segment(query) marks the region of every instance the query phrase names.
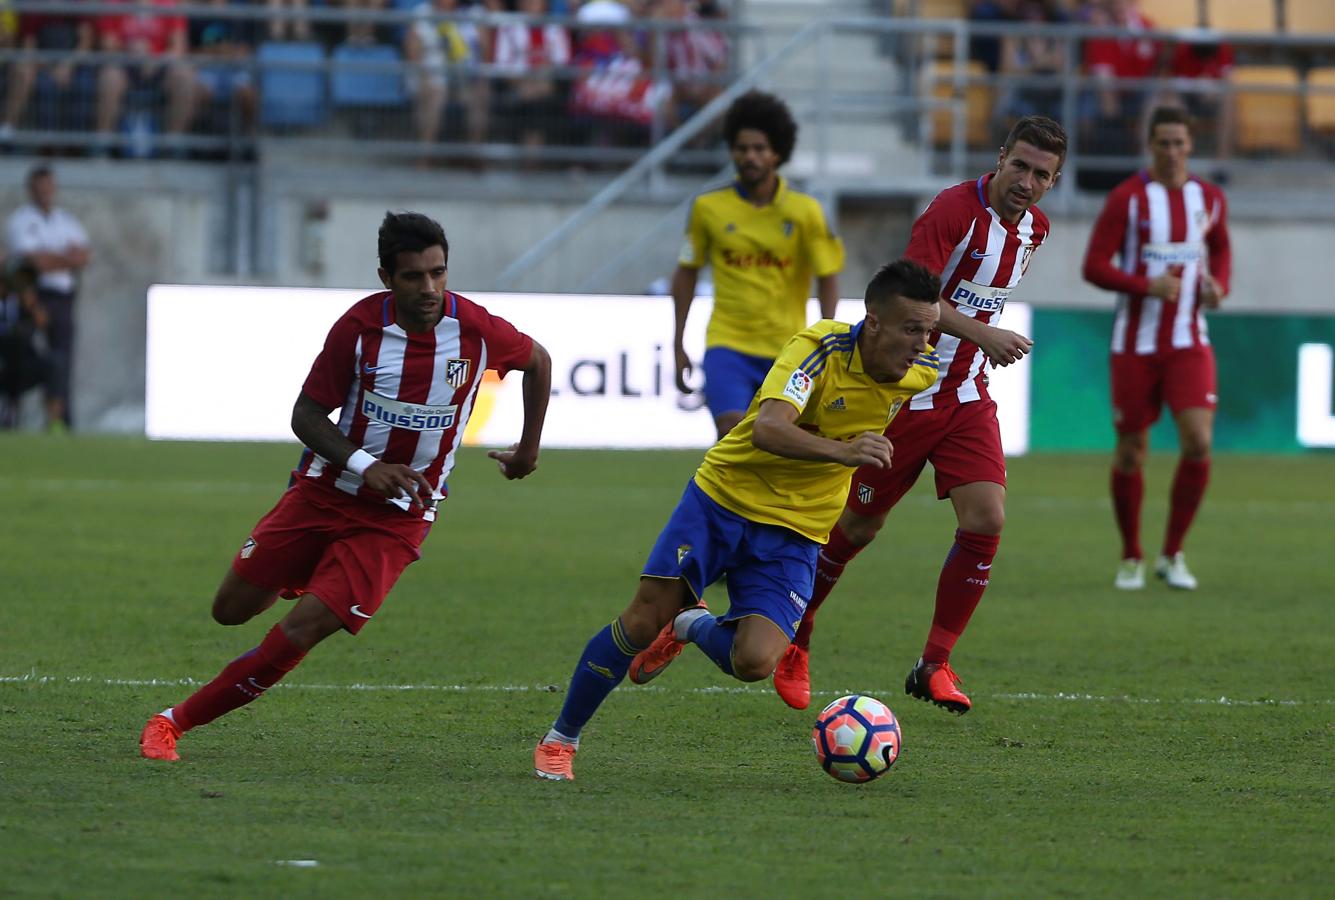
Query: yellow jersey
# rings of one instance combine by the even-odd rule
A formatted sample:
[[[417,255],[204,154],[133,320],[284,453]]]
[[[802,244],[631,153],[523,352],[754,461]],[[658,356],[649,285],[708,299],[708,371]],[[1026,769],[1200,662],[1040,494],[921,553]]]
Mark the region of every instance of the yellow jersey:
[[[699,195],[693,202],[678,262],[683,267],[697,269],[707,264],[712,265],[715,293],[713,312],[706,333],[706,347],[724,347],[754,356],[774,358],[790,337],[807,326],[807,302],[811,295],[811,279],[837,273],[843,267],[845,255],[842,241],[830,231],[819,203],[812,197],[790,189],[786,180],[780,178],[773,202],[759,208],[747,200],[738,184]]]
[[[866,431],[882,433],[909,398],[935,383],[938,365],[935,349],[922,353],[901,382],[879,383],[866,374],[856,340],[863,326],[823,320],[793,336],[783,348],[741,422],[709,450],[694,477],[696,484],[721,506],[752,521],[785,527],[823,545],[845,505],[854,469],[838,463],[790,459],[761,450],[753,445],[753,430],[760,403],[771,398],[788,402],[799,410],[797,426],[831,440],[850,441]]]

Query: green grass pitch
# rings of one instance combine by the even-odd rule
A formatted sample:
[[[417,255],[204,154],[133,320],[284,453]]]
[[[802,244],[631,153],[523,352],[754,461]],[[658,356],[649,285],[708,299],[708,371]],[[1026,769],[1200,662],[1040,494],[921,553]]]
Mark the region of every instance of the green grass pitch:
[[[253,522],[273,504],[298,453],[295,446],[169,444],[24,435],[0,438],[0,772],[0,896],[186,896],[767,897],[1329,897],[1334,878],[1335,638],[1332,628],[1335,457],[1222,457],[1187,552],[1203,587],[1193,594],[1111,589],[1117,554],[1102,455],[1013,459],[1008,524],[990,589],[953,659],[976,706],[962,719],[902,695],[902,676],[920,651],[954,517],[923,479],[827,604],[814,637],[814,707],[853,690],[887,701],[904,727],[904,752],[890,775],[865,787],[842,785],[819,771],[808,742],[814,711],[789,711],[766,685],[732,683],[692,649],[649,689],[622,684],[586,730],[573,784],[549,784],[532,778],[531,749],[555,714],[581,646],[627,603],[642,561],[700,454],[548,451],[532,479],[506,483],[479,450],[464,451],[440,523],[375,620],[358,639],[334,636],[264,699],[184,738],[178,765],[138,759],[136,737],[145,720],[258,641],[280,610],[235,629],[215,625],[207,613],[215,585]],[[1156,455],[1147,474],[1146,550],[1160,540],[1173,458]]]

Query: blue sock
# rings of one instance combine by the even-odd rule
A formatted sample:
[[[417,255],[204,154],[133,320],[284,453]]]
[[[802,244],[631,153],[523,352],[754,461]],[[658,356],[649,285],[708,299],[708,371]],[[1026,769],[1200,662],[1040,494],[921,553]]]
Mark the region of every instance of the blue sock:
[[[581,730],[612,690],[623,680],[635,655],[643,649],[632,644],[625,634],[619,618],[595,635],[587,644],[573,674],[562,709],[553,727],[560,734],[573,739],[578,737]]]
[[[717,618],[705,614],[692,623],[687,634],[688,638],[725,673],[731,676],[735,674],[732,666],[731,653],[736,633],[735,626],[722,624]]]

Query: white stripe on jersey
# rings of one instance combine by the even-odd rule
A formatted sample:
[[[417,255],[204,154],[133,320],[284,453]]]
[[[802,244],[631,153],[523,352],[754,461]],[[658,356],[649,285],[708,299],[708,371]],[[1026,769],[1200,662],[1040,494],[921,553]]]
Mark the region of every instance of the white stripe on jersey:
[[[462,357],[460,322],[445,317],[436,330],[436,360]],[[444,431],[425,431],[420,434],[410,467],[423,472],[435,458],[439,450]],[[442,377],[433,377],[428,390],[427,404],[445,406],[452,400],[456,389]],[[445,464],[445,472],[451,467],[449,459]],[[479,372],[470,372],[475,378]],[[479,368],[485,368],[484,361]],[[437,489],[439,485],[433,485],[433,489]]]
[[[1161,183],[1150,181],[1145,186],[1147,202],[1148,243],[1169,243],[1171,239],[1171,214],[1167,191]],[[1162,314],[1163,299],[1146,296],[1143,302],[1136,337],[1135,351],[1139,354],[1152,354],[1156,351],[1159,326]],[[1168,264],[1161,260],[1152,259],[1145,262],[1147,278],[1153,279],[1166,271]]]
[[[938,371],[940,376],[932,386],[916,395],[910,400],[909,409],[932,409],[932,398],[940,388],[941,382],[948,370],[960,343],[958,338],[942,333],[936,346],[938,357]],[[963,257],[970,243],[977,223],[976,219],[971,221],[968,229],[962,239],[954,248],[940,276],[943,291],[951,280]]]
[[[1137,240],[1139,221],[1139,195],[1132,195],[1128,205],[1128,213],[1120,264],[1123,271],[1129,273],[1135,273],[1138,267],[1139,251]],[[1126,340],[1129,323],[1130,296],[1125,293],[1118,295],[1112,341],[1112,353],[1122,353],[1126,348]]]
[[[1026,257],[1026,249],[1032,245],[1033,227],[1033,219],[1032,212],[1027,211],[1017,226],[1017,235],[1020,245],[1016,255],[1012,272],[1007,286],[1011,288],[1017,287],[1024,273],[1023,263]]]
[[[1193,346],[1192,325],[1197,312],[1196,295],[1202,262],[1198,260],[1184,264],[1181,276],[1181,286],[1177,309],[1173,324],[1172,345],[1175,349]],[[1193,180],[1186,183],[1182,189],[1186,222],[1186,244],[1204,246],[1204,233],[1201,226],[1206,216],[1204,193],[1199,183]]]

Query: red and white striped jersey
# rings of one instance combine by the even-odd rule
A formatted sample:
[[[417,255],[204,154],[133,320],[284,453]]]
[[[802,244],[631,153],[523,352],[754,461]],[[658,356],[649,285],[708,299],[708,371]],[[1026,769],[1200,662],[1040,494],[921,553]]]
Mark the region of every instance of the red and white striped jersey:
[[[1208,331],[1199,300],[1202,275],[1208,271],[1227,293],[1232,268],[1225,196],[1219,187],[1193,177],[1175,191],[1152,179],[1148,171],[1142,171],[1122,182],[1110,193],[1090,238],[1083,269],[1085,279],[1099,287],[1119,292],[1112,341],[1112,352],[1146,355],[1209,344]],[[1146,295],[1151,279],[1166,273],[1177,274],[1182,282],[1176,302]]]
[[[352,443],[385,462],[408,465],[422,473],[432,485],[435,500],[447,496],[446,483],[485,369],[493,369],[502,375],[528,363],[533,341],[510,324],[460,295],[446,291],[442,319],[431,332],[409,333],[397,324],[393,296],[385,291],[361,299],[334,323],[301,391],[319,405],[341,409],[337,425]],[[361,477],[308,450],[294,474],[376,503],[390,502],[415,515],[419,512],[408,499],[389,500],[364,486]],[[427,522],[435,519],[433,505],[419,513]]]
[[[987,187],[994,174],[990,172],[973,181],[962,182],[941,192],[914,223],[906,256],[941,276],[941,299],[966,316],[988,323],[998,314],[1026,271],[1034,250],[1042,244],[1050,231],[1049,219],[1036,207],[1031,207],[1016,224],[1007,222],[987,204]],[[987,398],[986,359],[978,345],[935,330],[929,339],[940,359],[940,375],[936,383],[910,400],[910,410],[940,408]]]

